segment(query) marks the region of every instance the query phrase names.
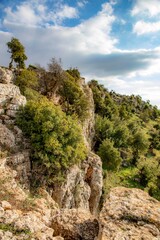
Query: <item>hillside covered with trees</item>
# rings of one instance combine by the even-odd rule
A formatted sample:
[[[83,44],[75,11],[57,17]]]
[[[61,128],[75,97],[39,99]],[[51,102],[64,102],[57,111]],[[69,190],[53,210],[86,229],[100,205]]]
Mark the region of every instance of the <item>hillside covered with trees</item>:
[[[82,127],[87,116],[90,106],[87,96],[82,88],[82,79],[78,69],[74,68],[63,70],[60,61],[53,59],[48,63],[48,68],[44,68],[38,65],[34,66],[30,65],[26,68],[24,62],[27,58],[19,40],[13,39],[7,44],[11,55],[11,61],[9,67],[13,68],[13,61],[18,65],[15,70],[16,78],[15,83],[20,89],[22,94],[27,98],[27,102],[26,106],[20,109],[17,118],[17,124],[23,131],[26,137],[30,139],[32,150],[32,162],[38,164],[38,167],[42,169],[45,182],[50,185],[65,180],[65,171],[71,166],[76,163],[80,164],[85,158],[88,151],[83,138]],[[140,96],[133,96],[121,95],[113,91],[109,91],[94,79],[87,83],[93,94],[95,117],[95,132],[92,146],[92,150],[101,157],[103,163],[104,179],[104,195],[107,194],[110,188],[116,186],[125,186],[130,188],[134,187],[144,189],[152,196],[160,200],[160,111],[156,106],[152,106],[149,101],[145,102]]]

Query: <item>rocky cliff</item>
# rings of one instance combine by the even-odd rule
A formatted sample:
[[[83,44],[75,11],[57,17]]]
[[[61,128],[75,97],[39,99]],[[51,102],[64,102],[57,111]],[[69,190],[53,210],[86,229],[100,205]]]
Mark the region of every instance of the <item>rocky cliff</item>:
[[[101,159],[91,151],[92,141],[94,134],[94,104],[91,90],[82,81],[81,86],[83,90],[88,97],[90,102],[90,108],[88,116],[84,123],[83,128],[84,136],[88,145],[89,151],[88,157],[82,162],[81,166],[75,165],[67,172],[65,183],[52,189],[38,188],[36,192],[30,191],[30,183],[32,174],[33,174],[30,163],[30,149],[29,140],[25,139],[21,130],[15,124],[15,115],[20,106],[26,103],[25,97],[21,95],[18,87],[13,84],[14,78],[14,73],[8,69],[0,68],[0,239],[5,240],[20,240],[24,239],[41,240],[63,240],[61,239],[76,240],[122,240],[137,239],[160,240],[160,203],[142,191],[137,189],[116,188],[112,189],[99,215],[99,204],[102,192],[102,166]]]
[[[160,202],[156,200],[151,197],[145,192],[139,189],[130,189],[119,187],[111,190],[105,202],[102,210],[100,214],[100,222],[101,228],[100,232],[99,239],[104,240],[122,240],[126,239],[133,240],[143,240],[141,239],[150,240],[160,240]]]
[[[28,145],[26,140],[23,136],[22,132],[15,124],[15,119],[16,113],[20,106],[25,105],[26,101],[25,97],[21,95],[19,88],[13,84],[14,77],[14,73],[6,69],[0,68],[0,151],[1,157],[6,157],[7,164],[17,171],[17,178],[21,184],[25,187],[29,187],[30,166],[29,151]]]

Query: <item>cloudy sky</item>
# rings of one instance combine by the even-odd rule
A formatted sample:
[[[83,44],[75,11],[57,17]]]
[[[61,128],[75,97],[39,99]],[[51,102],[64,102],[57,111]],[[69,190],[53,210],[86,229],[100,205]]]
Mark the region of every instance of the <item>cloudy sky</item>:
[[[52,57],[61,58],[64,68],[74,67],[78,67],[81,73],[87,80],[96,79],[103,84],[109,89],[124,94],[132,94],[141,95],[144,100],[150,100],[151,103],[160,106],[160,0],[110,0],[106,1],[102,0],[7,0],[0,0],[0,65],[8,65],[10,56],[7,52],[6,42],[10,41],[11,37],[17,37],[25,47],[28,58],[27,64],[33,64],[38,63],[46,67]]]

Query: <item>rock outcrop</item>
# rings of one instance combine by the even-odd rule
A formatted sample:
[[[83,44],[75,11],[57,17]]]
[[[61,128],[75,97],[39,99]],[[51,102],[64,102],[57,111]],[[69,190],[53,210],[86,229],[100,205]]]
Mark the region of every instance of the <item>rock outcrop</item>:
[[[93,217],[90,213],[84,210],[72,209],[63,209],[65,210],[61,210],[59,214],[53,218],[52,226],[56,235],[61,235],[66,240],[81,240],[79,239],[88,240],[96,240],[98,236],[99,230],[99,224],[97,219]]]
[[[22,132],[15,124],[15,119],[17,111],[20,106],[24,106],[26,103],[26,97],[22,96],[18,87],[13,84],[14,78],[14,74],[11,70],[0,68],[0,151],[1,157],[6,157],[6,163],[12,167],[13,169],[17,171],[17,179],[25,188],[29,188],[30,166],[29,151],[26,139],[24,137]]]
[[[99,203],[102,192],[103,181],[102,176],[102,166],[101,159],[95,154],[91,152],[88,157],[83,163],[81,167],[81,168],[75,165],[69,171],[66,177],[66,181],[63,185],[59,187],[55,187],[55,188],[52,193],[52,196],[55,201],[59,204],[61,208],[79,208],[89,210],[94,214],[97,214],[98,210]]]
[[[99,239],[102,240],[143,240],[141,239],[150,240],[160,240],[160,202],[156,200],[151,197],[145,192],[139,189],[129,189],[122,187],[118,187],[113,189],[112,189],[107,198],[102,210],[100,214],[100,219],[101,229]]]
[[[74,165],[68,172],[66,178],[65,184],[61,186],[55,186],[53,192],[52,190],[52,195],[53,199],[59,203],[60,207],[65,208],[79,208],[83,209],[90,210],[92,214],[97,214],[99,205],[99,203],[102,192],[103,181],[102,176],[102,163],[100,158],[95,154],[90,150],[92,150],[93,138],[95,133],[94,126],[95,123],[93,94],[89,86],[85,84],[85,79],[81,78],[79,82],[81,89],[86,96],[89,103],[89,108],[86,113],[86,117],[82,125],[84,139],[87,146],[89,150],[88,158],[83,162],[81,166]]]
[[[87,87],[81,78],[81,88],[88,97],[90,104],[90,110],[83,124],[83,133],[89,152],[87,159],[80,165],[74,165],[68,172],[66,176],[66,180],[63,185],[48,189],[49,193],[46,191],[45,187],[37,189],[36,193],[30,191],[30,176],[32,174],[30,163],[30,147],[29,143],[24,137],[22,132],[15,124],[15,119],[16,113],[20,106],[26,103],[25,97],[21,95],[18,87],[13,84],[14,74],[9,69],[0,68],[0,239],[5,240],[69,240],[153,240],[160,240],[160,202],[152,198],[146,193],[138,189],[129,189],[122,187],[112,189],[108,196],[99,215],[99,204],[102,192],[102,163],[100,158],[91,151],[94,133],[94,106],[92,93],[88,86]]]
[[[37,190],[36,194],[32,195],[28,192],[24,191],[19,183],[16,178],[17,172],[9,167],[6,163],[6,158],[0,160],[0,239],[5,240],[26,240],[30,239],[35,240],[61,240],[66,239],[70,240],[73,239],[96,240],[99,232],[99,224],[97,219],[88,211],[84,209],[59,209],[58,205],[50,196],[45,189],[41,188]]]
[[[16,113],[20,106],[25,105],[26,103],[26,99],[25,97],[21,95],[19,88],[13,84],[14,76],[13,72],[11,70],[0,68],[0,122],[4,124],[14,124],[14,121]]]
[[[85,85],[85,79],[83,78],[81,78],[80,85],[83,92],[86,96],[88,101],[89,107],[88,111],[86,113],[86,117],[83,123],[83,134],[85,138],[86,143],[91,150],[93,146],[93,140],[95,133],[95,127],[94,129],[95,121],[94,104],[93,95],[92,91],[86,83]]]
[[[62,238],[53,238],[54,229],[50,227],[52,222],[52,218],[56,213],[58,206],[44,189],[39,189],[37,195],[31,196],[29,192],[24,191],[17,180],[17,172],[9,167],[6,163],[6,159],[0,159],[0,239],[5,240],[23,240],[25,239],[40,240],[64,239]]]

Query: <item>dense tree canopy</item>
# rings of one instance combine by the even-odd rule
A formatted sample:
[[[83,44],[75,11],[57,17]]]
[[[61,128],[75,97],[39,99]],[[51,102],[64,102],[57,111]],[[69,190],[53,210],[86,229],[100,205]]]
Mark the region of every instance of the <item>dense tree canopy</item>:
[[[102,143],[99,148],[98,153],[101,158],[102,159],[104,168],[108,169],[109,170],[117,170],[121,163],[121,159],[119,151],[115,148],[114,148],[113,144],[114,143],[109,140],[110,139],[105,139]]]
[[[25,49],[24,47],[17,38],[12,38],[10,42],[7,42],[8,50],[9,53],[11,53],[11,61],[9,65],[9,66],[11,69],[14,61],[16,63],[18,68],[24,68],[25,66],[25,60],[27,60],[27,56],[25,54]]]
[[[38,86],[38,79],[37,74],[33,71],[29,69],[22,69],[24,70],[20,71],[16,79],[15,83],[20,89],[22,94],[24,95],[26,90],[29,88],[34,88]]]
[[[153,196],[160,199],[160,193],[159,189],[160,183],[159,153],[160,145],[160,131],[159,122],[160,112],[155,105],[154,107],[148,102],[143,101],[141,97],[132,95],[131,96],[121,95],[112,91],[110,92],[102,86],[95,79],[88,83],[92,90],[93,94],[96,115],[95,122],[95,126],[94,149],[98,155],[102,158],[104,171],[106,179],[104,181],[104,193],[110,187],[120,185],[130,187],[138,187],[146,190]]]
[[[29,101],[25,107],[21,109],[18,115],[17,123],[21,128],[25,134],[31,141],[33,154],[32,159],[38,162],[46,168],[48,173],[47,178],[49,182],[56,178],[58,174],[63,175],[64,171],[74,164],[79,163],[84,160],[87,152],[82,136],[81,129],[78,123],[70,117],[65,114],[60,108],[55,106],[49,101],[45,98],[42,98],[37,101]]]

